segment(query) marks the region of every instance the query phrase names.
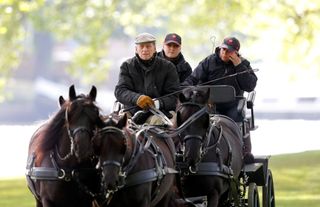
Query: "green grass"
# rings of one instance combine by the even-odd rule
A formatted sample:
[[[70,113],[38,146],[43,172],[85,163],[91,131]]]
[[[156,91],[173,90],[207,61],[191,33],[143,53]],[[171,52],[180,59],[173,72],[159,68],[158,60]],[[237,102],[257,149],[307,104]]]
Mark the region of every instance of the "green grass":
[[[276,197],[276,207],[320,207],[320,161],[320,151],[309,151],[307,152],[284,155],[275,156],[271,157],[269,167],[272,171],[273,175]]]
[[[30,207],[35,206],[35,201],[33,195],[32,195],[27,187],[26,180],[23,178],[19,178],[21,179],[16,179],[0,180],[0,206],[3,207]]]
[[[311,151],[302,153],[273,156],[270,159],[269,167],[272,171],[275,189],[276,205],[278,207],[320,207],[320,151]],[[35,206],[34,198],[27,187],[26,182],[24,178],[16,179],[0,180],[0,207],[31,207]]]

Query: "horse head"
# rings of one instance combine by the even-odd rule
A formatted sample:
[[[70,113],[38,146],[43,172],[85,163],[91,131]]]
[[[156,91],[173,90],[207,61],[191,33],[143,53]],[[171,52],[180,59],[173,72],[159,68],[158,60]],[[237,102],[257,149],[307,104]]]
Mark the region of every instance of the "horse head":
[[[122,181],[123,175],[122,168],[124,161],[127,148],[127,137],[122,129],[126,127],[127,119],[127,115],[120,116],[114,115],[110,115],[105,122],[105,126],[94,136],[93,142],[95,153],[99,155],[99,165],[102,170],[103,179],[104,187],[108,192],[113,192],[118,190],[118,187],[122,185]]]
[[[70,154],[74,154],[79,162],[91,158],[93,154],[93,150],[91,142],[96,129],[102,125],[102,121],[99,114],[99,109],[95,103],[97,92],[96,86],[92,86],[91,90],[88,95],[81,94],[77,95],[73,84],[69,89],[69,100],[65,100],[62,96],[59,97],[59,101],[61,108],[65,110],[65,126],[67,130],[71,145],[70,150]]]
[[[92,159],[93,155],[92,139],[98,128],[102,126],[103,122],[99,114],[99,109],[95,104],[97,89],[93,85],[88,95],[80,94],[77,95],[73,84],[69,89],[69,98],[64,100],[63,95],[59,97],[60,110],[45,122],[33,135],[30,142],[28,154],[27,175],[28,187],[34,195],[36,199],[36,206],[91,206],[96,194],[100,194],[100,176],[95,168],[96,164],[96,159]]]
[[[181,132],[180,136],[180,140],[183,144],[184,148],[184,159],[190,169],[195,169],[198,162],[200,161],[202,152],[202,147],[207,131],[209,124],[209,115],[207,112],[207,106],[206,104],[209,97],[209,88],[201,88],[191,87],[183,90],[183,91],[179,96],[179,105],[177,108],[177,119],[176,117],[177,126],[179,127],[183,124],[185,125],[185,129]]]

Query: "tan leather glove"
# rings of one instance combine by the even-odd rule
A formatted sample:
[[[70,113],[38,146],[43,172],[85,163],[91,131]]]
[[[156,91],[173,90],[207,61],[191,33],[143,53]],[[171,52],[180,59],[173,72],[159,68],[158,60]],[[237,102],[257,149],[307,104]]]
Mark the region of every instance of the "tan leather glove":
[[[148,108],[153,106],[154,108],[154,102],[151,97],[144,95],[140,95],[136,103],[140,108],[144,109],[148,109]]]

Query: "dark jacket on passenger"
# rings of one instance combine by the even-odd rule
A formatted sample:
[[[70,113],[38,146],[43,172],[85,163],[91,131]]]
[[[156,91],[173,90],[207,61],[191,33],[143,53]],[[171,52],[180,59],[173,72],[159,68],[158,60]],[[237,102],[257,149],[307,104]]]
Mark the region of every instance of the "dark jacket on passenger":
[[[163,50],[157,53],[158,56],[167,60],[171,62],[175,65],[179,78],[180,83],[181,83],[192,73],[192,69],[188,62],[184,59],[184,57],[181,52],[176,58],[172,59],[167,59]]]
[[[125,105],[125,108],[136,106],[136,102],[140,95],[147,95],[153,98],[159,98],[160,106],[160,110],[167,112],[171,110],[175,110],[177,98],[176,94],[165,97],[161,97],[176,91],[179,89],[178,75],[173,64],[172,63],[161,58],[156,56],[156,53],[153,58],[148,61],[144,61],[139,58],[138,55],[123,62],[120,68],[119,79],[117,84],[115,88],[115,96],[117,100],[121,103]],[[129,111],[133,114],[142,108],[137,107]]]
[[[221,48],[217,47],[214,54],[210,55],[200,62],[198,66],[194,70],[192,73],[185,81],[182,85],[196,85],[203,84],[209,81],[212,81],[206,85],[229,85],[234,87],[236,92],[236,96],[243,96],[244,92],[245,91],[249,92],[254,90],[257,81],[257,77],[252,70],[251,66],[249,61],[241,57],[242,61],[239,65],[235,66],[233,64],[230,60],[228,63],[223,62],[219,56],[220,49]],[[224,104],[220,104],[216,106],[217,111],[222,114],[226,115],[230,117],[236,121],[241,121],[241,112],[237,112],[238,100],[233,102]],[[241,74],[230,77],[225,77],[227,76],[245,71],[251,71],[251,72]]]
[[[217,47],[214,54],[210,55],[200,62],[198,66],[194,70],[190,76],[186,79],[183,85],[196,85],[205,83],[212,80],[208,85],[230,85],[234,87],[236,92],[236,96],[242,96],[245,91],[249,92],[254,90],[257,81],[257,77],[253,71],[221,79],[222,80],[212,81],[223,77],[241,72],[248,70],[252,70],[251,66],[249,61],[241,57],[243,61],[235,67],[231,61],[227,62],[228,63],[223,62],[219,56],[220,49],[221,48]]]

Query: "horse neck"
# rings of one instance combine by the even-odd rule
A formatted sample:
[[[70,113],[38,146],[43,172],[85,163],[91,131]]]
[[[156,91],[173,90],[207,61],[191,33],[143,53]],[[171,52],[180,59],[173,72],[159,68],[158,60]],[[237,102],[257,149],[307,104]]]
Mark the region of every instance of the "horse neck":
[[[126,147],[126,151],[124,157],[124,165],[128,164],[129,163],[133,156],[134,150],[137,146],[137,141],[134,133],[127,128],[123,128],[124,134],[127,138]]]
[[[55,146],[59,143],[63,136],[64,132],[64,122],[59,118],[57,117],[60,117],[61,111],[51,119],[47,121],[36,130],[31,139],[30,145],[29,148],[29,152],[31,152],[35,153],[36,157],[36,166],[40,166],[43,160],[51,154],[49,153],[53,151]]]
[[[221,160],[223,164],[230,165],[231,160],[235,160],[234,156],[238,160],[242,155],[241,145],[240,141],[240,137],[233,133],[230,127],[232,126],[234,127],[238,127],[232,123],[230,123],[234,125],[226,125],[226,121],[221,120],[223,121],[218,123],[217,125],[212,123],[210,124],[211,126],[211,130],[210,141],[208,147],[212,152],[208,154],[210,158],[208,159],[219,161]],[[227,120],[227,124],[228,122],[230,120]]]
[[[206,138],[204,140],[203,147],[207,156],[205,157],[211,161],[216,161],[219,159],[218,156],[218,151],[224,150],[226,150],[223,148],[225,148],[222,142],[223,137],[219,128],[211,123],[210,122],[209,128],[207,132]],[[220,155],[222,159],[223,159],[227,158],[221,154]],[[217,148],[218,149],[220,150],[217,151]]]

